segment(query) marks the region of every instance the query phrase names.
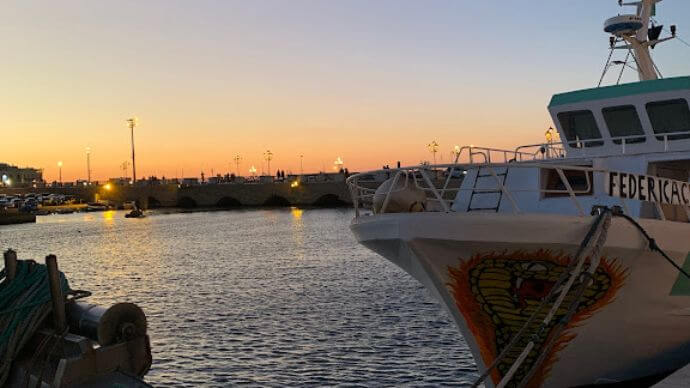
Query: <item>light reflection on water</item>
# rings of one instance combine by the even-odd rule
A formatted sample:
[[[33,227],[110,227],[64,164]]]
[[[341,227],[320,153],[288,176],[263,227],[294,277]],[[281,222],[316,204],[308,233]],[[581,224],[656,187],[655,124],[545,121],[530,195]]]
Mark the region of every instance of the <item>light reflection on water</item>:
[[[451,385],[466,384],[477,374],[465,343],[443,310],[416,281],[388,262],[356,244],[347,227],[353,213],[348,210],[304,210],[293,208],[282,210],[242,210],[223,212],[154,215],[141,219],[125,219],[123,211],[38,217],[37,224],[0,227],[0,248],[17,248],[20,257],[40,260],[49,253],[55,253],[73,288],[92,290],[94,303],[109,304],[122,300],[140,304],[147,313],[155,363],[146,379],[155,386],[225,386],[242,383],[265,386],[358,384],[363,385]]]

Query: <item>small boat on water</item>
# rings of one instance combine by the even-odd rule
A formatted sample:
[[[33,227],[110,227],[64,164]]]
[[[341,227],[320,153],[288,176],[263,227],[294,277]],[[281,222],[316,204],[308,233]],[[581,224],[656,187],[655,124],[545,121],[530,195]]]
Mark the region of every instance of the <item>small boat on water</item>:
[[[136,207],[126,214],[125,215],[126,218],[142,218],[146,217],[145,213],[141,210]]]
[[[659,0],[644,0],[628,4],[637,7],[635,14],[608,19],[604,27],[610,36],[611,52],[628,53],[625,61],[609,61],[607,69],[614,65],[636,66],[639,82],[598,87],[553,95],[548,108],[559,136],[550,128],[545,143],[521,146],[511,150],[469,146],[456,149],[455,164],[423,165],[353,175],[348,179],[356,214],[350,227],[359,242],[401,267],[427,287],[454,319],[471,350],[482,377],[476,382],[499,387],[570,387],[617,383],[650,385],[690,362],[690,108],[690,76],[662,79],[648,49],[675,37],[675,26],[670,27],[671,37],[660,38],[661,27],[653,24],[652,16]],[[367,177],[386,173],[389,179],[377,187]]]

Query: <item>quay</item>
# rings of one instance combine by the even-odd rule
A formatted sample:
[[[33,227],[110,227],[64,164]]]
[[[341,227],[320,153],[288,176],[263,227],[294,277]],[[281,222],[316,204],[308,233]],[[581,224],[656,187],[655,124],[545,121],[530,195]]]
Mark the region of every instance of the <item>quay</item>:
[[[11,195],[22,195],[32,193],[43,193],[69,195],[83,202],[106,201],[116,205],[136,201],[141,208],[150,209],[168,207],[176,207],[189,209],[214,207],[223,208],[269,206],[311,206],[330,207],[351,205],[352,201],[343,174],[329,174],[338,177],[320,181],[309,181],[296,179],[234,183],[219,183],[189,184],[149,181],[139,181],[135,184],[112,182],[102,184],[80,185],[52,187],[0,187],[0,194]]]
[[[15,211],[7,210],[9,211],[0,210],[0,225],[6,225],[28,223],[32,223],[36,221],[36,217],[34,214],[26,213]]]

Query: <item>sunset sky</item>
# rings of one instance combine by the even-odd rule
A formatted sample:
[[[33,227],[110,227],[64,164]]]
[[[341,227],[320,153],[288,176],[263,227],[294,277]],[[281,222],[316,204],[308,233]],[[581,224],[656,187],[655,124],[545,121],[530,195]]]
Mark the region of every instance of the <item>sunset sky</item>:
[[[261,171],[264,151],[270,149],[275,155],[270,167],[299,172],[299,155],[304,154],[304,171],[330,170],[339,155],[351,171],[377,168],[401,160],[405,166],[432,158],[425,145],[434,139],[442,146],[437,158],[447,161],[453,145],[470,144],[514,148],[518,144],[542,142],[544,130],[551,125],[545,106],[553,93],[596,86],[608,53],[608,36],[601,31],[604,19],[622,12],[615,0],[433,1],[378,0],[186,1],[68,1],[52,2],[17,0],[0,3],[1,58],[0,63],[0,162],[44,168],[47,181],[57,180],[57,161],[62,160],[64,180],[86,178],[85,148],[90,146],[94,180],[123,175],[119,166],[130,157],[130,139],[125,120],[134,114],[141,122],[136,130],[137,176],[157,175],[169,177],[234,172],[233,155],[242,155],[241,172],[246,175],[251,164]],[[653,54],[664,76],[689,75],[690,48],[676,39],[657,48]],[[658,21],[678,25],[679,37],[690,39],[690,0],[664,0],[659,7]],[[629,71],[627,81],[637,78]]]

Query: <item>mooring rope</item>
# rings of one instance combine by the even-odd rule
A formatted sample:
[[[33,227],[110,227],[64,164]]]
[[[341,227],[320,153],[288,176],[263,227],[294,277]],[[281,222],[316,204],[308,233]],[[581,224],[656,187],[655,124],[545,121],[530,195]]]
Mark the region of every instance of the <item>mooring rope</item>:
[[[12,363],[22,348],[41,326],[44,320],[52,311],[51,297],[46,266],[30,260],[17,260],[16,276],[11,281],[7,279],[6,268],[0,272],[0,386],[4,386],[9,376]],[[65,295],[71,292],[68,282],[63,273],[60,271],[60,283]]]

